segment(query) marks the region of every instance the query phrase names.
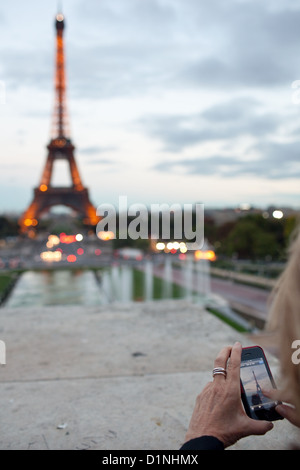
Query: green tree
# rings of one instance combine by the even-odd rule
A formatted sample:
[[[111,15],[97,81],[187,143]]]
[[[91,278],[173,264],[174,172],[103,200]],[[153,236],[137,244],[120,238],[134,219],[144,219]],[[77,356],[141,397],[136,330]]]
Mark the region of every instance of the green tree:
[[[4,238],[5,237],[13,236],[17,236],[19,231],[19,229],[18,224],[16,220],[10,219],[4,216],[0,216],[0,237]]]
[[[236,253],[239,258],[250,259],[263,259],[270,255],[273,258],[279,258],[285,247],[284,232],[284,223],[280,221],[264,219],[261,215],[248,215],[238,220],[232,228],[225,239],[222,243],[222,250],[224,254],[231,256]]]

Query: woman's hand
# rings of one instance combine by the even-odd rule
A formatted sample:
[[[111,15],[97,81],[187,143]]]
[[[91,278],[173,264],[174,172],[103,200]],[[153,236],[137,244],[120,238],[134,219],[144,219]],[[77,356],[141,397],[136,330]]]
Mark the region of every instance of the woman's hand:
[[[280,404],[276,406],[276,410],[282,417],[287,419],[290,423],[300,428],[300,414],[299,412],[292,403],[293,402],[292,398],[287,396],[283,396],[281,391],[276,389],[269,390],[263,390],[263,394],[269,398],[275,401],[286,402]]]
[[[185,442],[198,437],[205,436],[213,436],[219,439],[223,443],[225,448],[233,444],[241,438],[250,435],[262,435],[271,430],[273,426],[272,422],[254,420],[247,416],[244,410],[241,399],[240,376],[241,353],[242,347],[240,343],[236,343],[233,347],[229,346],[222,349],[216,358],[214,368],[220,367],[226,369],[227,373],[226,377],[220,374],[215,376],[212,382],[208,383],[202,392],[197,398],[192,416],[186,436]]]

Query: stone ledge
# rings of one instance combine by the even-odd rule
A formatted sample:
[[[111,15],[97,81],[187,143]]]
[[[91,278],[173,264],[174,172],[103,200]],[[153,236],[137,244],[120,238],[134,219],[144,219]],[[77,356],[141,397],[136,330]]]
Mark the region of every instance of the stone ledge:
[[[7,345],[7,365],[0,369],[0,392],[2,401],[0,443],[0,449],[145,449],[178,449],[182,443],[197,395],[211,378],[211,372],[215,355],[223,346],[239,340],[245,345],[249,344],[249,338],[238,333],[199,306],[183,301],[166,301],[141,304],[116,305],[96,308],[57,308],[1,310],[0,335]],[[239,442],[232,448],[245,449],[270,449],[285,448],[286,444],[293,441],[294,433],[288,422],[279,422],[271,433],[263,437],[250,437]],[[272,369],[276,371],[277,359],[271,356]]]

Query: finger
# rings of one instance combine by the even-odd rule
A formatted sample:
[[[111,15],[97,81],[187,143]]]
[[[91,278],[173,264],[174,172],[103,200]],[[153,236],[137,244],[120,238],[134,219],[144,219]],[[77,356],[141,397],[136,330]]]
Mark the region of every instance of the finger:
[[[227,365],[227,362],[230,356],[232,348],[231,346],[229,346],[222,348],[222,349],[217,356],[214,362],[214,368],[221,367],[226,369]]]
[[[263,387],[262,391],[265,396],[275,401],[281,401],[287,403],[291,403],[293,402],[293,398],[291,394],[285,391],[284,394],[281,390],[275,389],[264,389]]]
[[[228,346],[223,348],[222,349],[217,356],[214,362],[214,368],[222,368],[226,370],[227,368],[227,363],[230,356],[232,347]],[[214,376],[214,379],[218,379],[222,380],[227,379],[225,375],[220,373]]]
[[[278,389],[262,389],[262,391],[263,395],[275,401],[282,400],[281,393]]]
[[[299,415],[294,407],[287,405],[279,404],[281,405],[276,406],[276,410],[282,417],[287,419],[289,421],[296,426],[300,427],[300,422]]]
[[[242,347],[241,343],[237,342],[236,342],[232,348],[230,359],[228,366],[228,378],[232,383],[237,384],[239,388],[240,386],[240,371],[241,361]]]

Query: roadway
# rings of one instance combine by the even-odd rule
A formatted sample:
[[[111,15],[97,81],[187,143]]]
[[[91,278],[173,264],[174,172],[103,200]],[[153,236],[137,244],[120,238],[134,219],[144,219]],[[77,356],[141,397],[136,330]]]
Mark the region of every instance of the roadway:
[[[231,308],[241,314],[248,319],[254,319],[258,326],[262,327],[267,317],[268,307],[268,300],[270,296],[270,290],[235,282],[231,279],[223,279],[215,277],[210,277],[210,289],[212,294],[218,295],[227,301]],[[181,269],[173,269],[173,282],[183,286],[185,285],[184,275]],[[155,266],[154,271],[155,275],[159,277],[163,277],[164,273],[162,266]],[[193,288],[197,293],[198,288],[196,276],[193,276]]]
[[[211,278],[211,287],[212,291],[220,295],[224,298],[231,303],[238,303],[257,310],[262,313],[267,314],[267,305],[268,299],[270,295],[270,291],[252,286],[245,285],[237,283],[231,280],[227,280],[215,278]]]
[[[212,292],[219,295],[228,301],[231,308],[236,311],[249,320],[255,320],[256,326],[263,327],[268,315],[268,303],[270,296],[270,291],[268,290],[252,286],[240,284],[231,280],[227,280],[215,278],[211,278],[211,286]]]

